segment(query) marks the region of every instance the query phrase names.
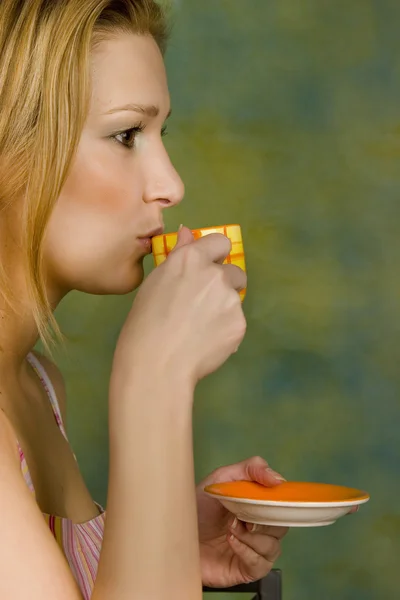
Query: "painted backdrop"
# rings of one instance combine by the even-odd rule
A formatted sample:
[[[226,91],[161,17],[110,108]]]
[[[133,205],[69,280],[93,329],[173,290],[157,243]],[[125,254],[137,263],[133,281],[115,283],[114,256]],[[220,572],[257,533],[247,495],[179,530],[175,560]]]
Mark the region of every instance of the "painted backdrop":
[[[400,323],[399,160],[400,76],[399,41],[400,3],[394,0],[175,0],[174,35],[167,58],[173,109],[166,144],[187,185],[186,202],[168,215],[167,228],[173,231],[181,222],[193,227],[235,222],[242,224],[249,275],[249,287],[245,306],[249,332],[239,352],[220,371],[199,386],[195,412],[196,467],[199,479],[217,466],[260,453],[289,479],[334,482],[368,489],[373,499],[359,513],[327,528],[293,531],[287,536],[278,566],[284,570],[284,600],[394,600],[400,597],[400,480],[400,416],[399,333]],[[133,297],[98,298],[75,294],[66,300],[57,313],[68,340],[66,351],[59,351],[58,360],[68,382],[70,437],[92,493],[105,503],[107,468],[107,388],[113,347]]]

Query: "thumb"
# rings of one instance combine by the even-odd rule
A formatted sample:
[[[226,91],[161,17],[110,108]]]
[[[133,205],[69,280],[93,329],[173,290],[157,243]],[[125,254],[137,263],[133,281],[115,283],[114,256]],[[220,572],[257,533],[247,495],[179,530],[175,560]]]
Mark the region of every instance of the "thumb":
[[[260,465],[254,464],[249,466],[248,471],[249,480],[254,481],[263,485],[267,487],[273,487],[280,484],[286,480],[278,473],[272,469],[268,466],[265,468]]]
[[[268,487],[272,487],[285,481],[284,477],[275,471],[271,469],[266,461],[260,457],[254,457],[235,464],[219,468],[205,480],[205,484],[233,481],[253,481]]]
[[[181,226],[178,232],[178,235],[177,242],[173,250],[175,250],[183,246],[191,243],[194,241],[194,237],[190,229],[186,227],[182,226]]]

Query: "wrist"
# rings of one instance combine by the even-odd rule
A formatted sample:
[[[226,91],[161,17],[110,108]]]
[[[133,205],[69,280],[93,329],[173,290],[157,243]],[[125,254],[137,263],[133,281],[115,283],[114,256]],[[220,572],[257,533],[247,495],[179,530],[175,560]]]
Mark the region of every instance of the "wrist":
[[[147,343],[134,344],[127,348],[125,344],[118,343],[114,355],[111,376],[116,378],[121,381],[129,382],[133,380],[142,382],[155,381],[163,381],[172,386],[179,385],[193,393],[197,382],[195,378],[192,374],[189,365],[185,364],[184,357],[180,356],[168,351],[168,348],[163,349],[163,344],[161,340],[157,340],[151,344],[146,340]]]
[[[113,461],[124,462],[131,454],[129,447],[139,444],[141,450],[147,457],[147,461],[151,463],[151,454],[155,447],[160,447],[156,455],[160,456],[169,446],[173,447],[178,443],[191,444],[192,429],[194,389],[184,376],[174,370],[166,372],[156,366],[150,373],[147,364],[140,363],[130,370],[129,376],[119,377],[118,371],[113,371],[110,382],[109,405],[109,423],[110,457],[114,456]]]
[[[148,399],[162,399],[163,395],[169,397],[180,396],[185,397],[189,400],[193,400],[195,384],[185,369],[168,367],[157,362],[157,359],[152,359],[142,358],[134,360],[128,369],[127,365],[122,366],[118,363],[114,362],[112,369],[110,381],[110,394],[119,396],[133,393],[136,397],[139,393]]]

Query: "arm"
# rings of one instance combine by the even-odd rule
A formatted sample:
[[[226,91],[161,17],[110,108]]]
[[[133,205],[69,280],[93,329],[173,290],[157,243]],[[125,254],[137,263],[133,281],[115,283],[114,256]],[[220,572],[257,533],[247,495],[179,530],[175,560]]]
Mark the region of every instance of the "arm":
[[[192,411],[193,389],[176,374],[156,372],[149,361],[148,365],[136,365],[135,374],[124,378],[114,370],[110,388],[110,466],[105,535],[93,600],[127,600],[132,598],[174,600],[201,600],[201,583],[192,446]]]
[[[225,237],[212,234],[194,242],[190,231],[183,229],[178,233],[178,243],[166,262],[150,274],[141,287],[119,337],[115,354],[110,384],[109,409],[110,444],[110,469],[105,534],[93,600],[128,600],[135,598],[150,600],[201,600],[202,594],[193,459],[192,430],[192,411],[194,388],[198,381],[218,368],[238,347],[244,335],[246,323],[237,289],[243,289],[244,273],[233,265],[219,265],[220,260],[229,253],[230,243]]]

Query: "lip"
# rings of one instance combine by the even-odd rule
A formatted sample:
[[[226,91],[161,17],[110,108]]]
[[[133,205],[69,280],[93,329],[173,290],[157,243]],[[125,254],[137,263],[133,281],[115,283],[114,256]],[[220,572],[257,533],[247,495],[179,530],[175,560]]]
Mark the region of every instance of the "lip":
[[[144,248],[146,252],[147,253],[151,253],[152,249],[152,237],[159,235],[162,235],[164,231],[164,228],[165,227],[161,226],[157,228],[152,230],[146,234],[142,236],[139,236],[138,239],[140,243]]]
[[[148,239],[158,235],[162,235],[164,231],[164,227],[163,226],[159,226],[161,227],[156,228],[147,233],[142,236],[139,236],[139,239]]]

